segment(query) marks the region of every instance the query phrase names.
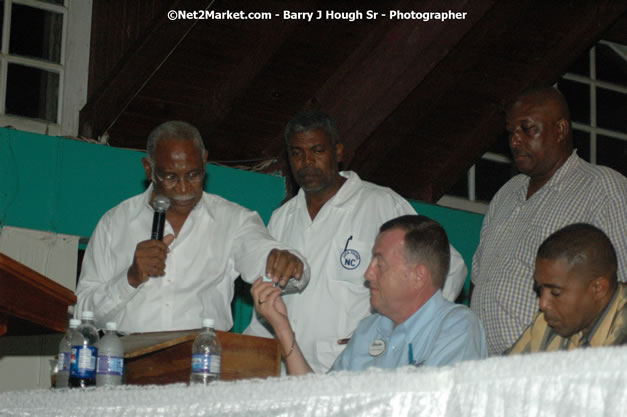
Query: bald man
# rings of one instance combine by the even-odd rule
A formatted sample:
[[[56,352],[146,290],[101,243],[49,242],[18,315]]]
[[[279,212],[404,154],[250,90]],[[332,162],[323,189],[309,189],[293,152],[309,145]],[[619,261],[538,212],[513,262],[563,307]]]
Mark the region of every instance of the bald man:
[[[539,248],[535,266],[535,284],[539,299],[540,312],[536,314],[532,323],[513,347],[510,353],[523,353],[574,349],[579,347],[620,345],[627,342],[627,285],[617,283],[617,255],[607,236],[600,229],[588,224],[579,223],[567,226],[552,234]]]
[[[536,253],[539,246],[551,233],[571,223],[582,222],[593,224],[608,235],[618,254],[618,280],[624,282],[627,278],[627,209],[627,179],[617,172],[606,167],[592,165],[579,158],[573,148],[571,124],[568,106],[560,92],[553,88],[543,88],[522,93],[507,109],[506,126],[510,134],[509,144],[515,164],[520,173],[505,184],[497,193],[491,202],[482,227],[479,246],[473,258],[472,275],[474,289],[470,306],[481,319],[485,327],[489,353],[493,355],[502,353],[514,343],[531,322],[537,310],[537,300],[533,288],[533,277]]]

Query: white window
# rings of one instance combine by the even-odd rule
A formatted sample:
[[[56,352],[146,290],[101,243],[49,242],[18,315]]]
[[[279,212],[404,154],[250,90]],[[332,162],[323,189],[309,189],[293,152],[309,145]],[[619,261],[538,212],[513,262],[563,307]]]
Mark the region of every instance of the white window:
[[[579,156],[591,163],[610,167],[627,176],[627,100],[627,46],[605,41],[601,41],[576,61],[556,85],[568,102],[571,113],[574,146],[577,150]],[[466,177],[459,181],[437,204],[485,214],[489,202],[498,189],[517,172],[511,161],[506,132],[497,141],[468,172]]]
[[[0,0],[0,17],[2,39],[0,58],[0,126],[11,126],[22,130],[53,135],[78,135],[78,113],[86,101],[90,35],[91,25],[91,0]]]
[[[568,100],[573,124],[574,143],[579,155],[591,163],[608,166],[627,176],[627,46],[605,41],[601,41],[585,55],[579,59],[556,85]]]

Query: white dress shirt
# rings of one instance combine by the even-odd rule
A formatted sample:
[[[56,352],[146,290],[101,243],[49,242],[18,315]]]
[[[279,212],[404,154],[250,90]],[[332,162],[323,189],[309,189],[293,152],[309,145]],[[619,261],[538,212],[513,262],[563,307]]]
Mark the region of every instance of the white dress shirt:
[[[303,190],[273,213],[268,227],[273,236],[282,243],[290,245],[305,255],[311,268],[311,277],[309,285],[302,293],[282,296],[300,348],[313,370],[318,373],[327,371],[345,346],[337,343],[338,339],[349,338],[361,319],[370,314],[369,290],[365,286],[364,274],[371,258],[371,252],[380,226],[386,221],[399,216],[416,213],[410,204],[391,189],[363,181],[353,171],[340,172],[347,180],[333,197],[324,204],[312,222],[308,211]],[[451,264],[444,293],[455,287],[454,294],[449,292],[447,298],[454,300],[463,286],[467,271],[461,255],[451,246]],[[272,337],[272,333],[260,322],[255,311],[251,323],[244,333],[259,336]]]
[[[199,328],[203,317],[214,318],[217,330],[229,330],[233,323],[230,304],[233,296],[233,281],[241,274],[245,281],[252,282],[265,272],[267,256],[272,248],[288,249],[272,238],[257,213],[213,194],[204,193],[201,199],[190,213],[176,238],[169,247],[164,276],[151,278],[136,288],[128,285],[127,272],[132,263],[136,245],[150,237],[154,211],[149,204],[152,186],[147,191],[123,202],[106,213],[99,222],[91,238],[84,257],[80,279],[76,291],[78,299],[77,309],[79,313],[86,310],[94,311],[97,327],[104,327],[107,321],[116,321],[121,332],[148,332]],[[165,235],[174,233],[171,226],[166,220]],[[307,265],[304,273],[309,274]]]

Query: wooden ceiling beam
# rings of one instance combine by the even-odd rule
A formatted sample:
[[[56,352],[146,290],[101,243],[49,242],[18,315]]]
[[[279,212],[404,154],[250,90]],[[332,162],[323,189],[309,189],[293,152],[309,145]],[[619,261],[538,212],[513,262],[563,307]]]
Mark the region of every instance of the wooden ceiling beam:
[[[152,76],[198,21],[189,19],[169,20],[167,16],[167,10],[194,10],[205,9],[211,4],[211,0],[178,0],[159,15],[145,35],[137,43],[137,47],[131,49],[119,65],[117,70],[98,92],[94,93],[80,112],[79,119],[79,135],[90,137],[102,136],[125,110],[129,104],[139,93]]]
[[[446,192],[503,131],[503,104],[529,87],[550,84],[556,81],[576,58],[596,41],[600,35],[627,7],[606,2],[568,4],[538,0],[534,2],[506,2],[496,4],[453,51],[449,54],[373,133],[359,150],[352,164],[368,179],[375,180],[394,187],[408,197],[435,202]],[[437,149],[447,149],[446,154],[429,155]]]
[[[623,15],[609,28],[603,33],[602,38],[611,42],[622,44],[627,46],[627,13],[623,13]]]
[[[279,159],[282,168],[284,153],[282,133],[286,123],[294,114],[311,103],[315,94],[365,36],[370,33],[376,22],[365,20],[352,22],[315,19],[311,22],[296,22],[287,40],[277,49],[265,66],[261,68],[229,109],[227,114],[210,134],[212,140],[229,146],[224,151],[237,158],[238,152],[246,152],[258,158]],[[291,5],[289,10],[323,10],[332,6],[310,1],[301,3],[298,9]],[[334,11],[355,6],[350,0],[332,3]],[[369,8],[366,4],[360,3],[360,7]],[[378,2],[369,2],[377,6]]]
[[[341,129],[344,146],[344,165],[350,167],[355,151],[418,85],[464,36],[492,5],[494,1],[475,2],[467,0],[448,1],[445,9],[465,13],[465,19],[441,21],[433,21],[380,19],[377,27],[315,95],[315,99],[326,110],[335,116]],[[388,5],[389,10],[416,10],[416,2],[400,1],[392,6]],[[442,10],[442,1],[420,3],[420,10]]]

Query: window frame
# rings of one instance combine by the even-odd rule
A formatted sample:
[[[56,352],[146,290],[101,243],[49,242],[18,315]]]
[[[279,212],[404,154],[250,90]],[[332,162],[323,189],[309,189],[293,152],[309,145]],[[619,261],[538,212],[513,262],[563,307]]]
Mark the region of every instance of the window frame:
[[[90,45],[92,0],[65,0],[63,6],[35,0],[3,0],[4,9],[0,55],[0,125],[13,127],[22,130],[40,134],[76,136],[78,132],[80,109],[86,104]],[[59,74],[59,93],[57,99],[57,117],[55,122],[15,115],[5,114],[8,64],[18,64]],[[60,64],[34,58],[9,54],[11,23],[11,15],[13,4],[17,4],[62,14],[63,20],[61,39]]]
[[[622,94],[627,95],[627,87],[610,82],[597,79],[596,44],[589,49],[589,76],[585,76],[567,72],[560,79],[584,84],[589,87],[590,111],[590,124],[572,121],[572,129],[588,133],[590,157],[590,163],[597,165],[598,137],[600,135],[622,140],[627,142],[627,133],[620,132],[615,130],[602,128],[597,125],[597,89],[601,88]],[[467,172],[467,193],[466,197],[445,194],[436,204],[482,214],[487,212],[489,202],[477,200],[476,195],[477,180],[476,175],[476,165],[473,164]],[[508,164],[512,163],[510,156],[492,152],[486,152],[480,158],[494,162]],[[606,45],[627,62],[627,46],[601,40],[598,44]]]

